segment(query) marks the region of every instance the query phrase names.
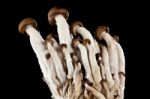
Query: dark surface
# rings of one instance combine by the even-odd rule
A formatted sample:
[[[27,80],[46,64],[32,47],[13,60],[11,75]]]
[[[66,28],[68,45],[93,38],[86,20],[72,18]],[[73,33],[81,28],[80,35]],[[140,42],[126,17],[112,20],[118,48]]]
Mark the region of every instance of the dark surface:
[[[139,73],[140,67],[135,64],[141,63],[139,57],[141,53],[137,53],[133,48],[141,48],[134,44],[139,42],[140,36],[137,31],[137,30],[141,28],[141,18],[137,16],[142,14],[144,15],[143,11],[138,11],[142,9],[136,3],[126,2],[119,2],[99,1],[90,0],[92,1],[71,0],[43,0],[39,1],[23,0],[19,0],[14,3],[13,1],[9,1],[8,8],[4,11],[3,16],[8,20],[5,20],[9,22],[4,22],[4,27],[10,27],[5,29],[5,33],[2,39],[7,38],[8,41],[4,44],[4,48],[8,48],[6,49],[8,55],[5,55],[7,60],[12,60],[9,62],[5,62],[6,66],[5,67],[5,71],[9,72],[2,75],[5,75],[3,81],[6,84],[4,90],[5,88],[6,93],[10,93],[11,95],[5,95],[14,99],[50,99],[50,92],[47,86],[42,79],[42,74],[35,55],[30,45],[28,36],[23,35],[18,32],[18,25],[21,20],[28,17],[34,18],[38,24],[38,28],[41,32],[41,34],[44,38],[50,33],[56,33],[56,26],[50,26],[47,19],[47,14],[50,8],[57,6],[62,7],[68,9],[70,15],[68,21],[69,25],[70,24],[75,21],[81,21],[85,27],[93,33],[99,25],[105,25],[109,26],[110,30],[110,34],[114,35],[118,35],[120,39],[120,43],[125,51],[126,63],[126,82],[125,99],[135,99],[136,96],[142,96],[140,88],[142,88],[141,83],[139,84],[143,78],[141,78]],[[135,63],[132,61],[136,60]],[[143,99],[145,98],[140,98]]]

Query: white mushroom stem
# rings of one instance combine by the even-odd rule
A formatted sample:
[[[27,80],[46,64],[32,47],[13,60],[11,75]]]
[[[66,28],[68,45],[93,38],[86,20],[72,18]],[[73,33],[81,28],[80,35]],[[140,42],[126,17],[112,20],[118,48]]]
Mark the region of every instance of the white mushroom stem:
[[[66,48],[68,47],[67,44],[65,48],[63,45],[62,49],[62,53],[63,52],[66,63],[68,72],[67,77],[68,79],[72,79],[73,75],[74,69],[72,62],[72,58],[71,57],[68,49]]]
[[[81,68],[81,64],[79,63],[77,63],[75,67],[75,70],[73,76],[74,92],[73,91],[75,99],[79,99],[79,97],[81,94],[83,90],[82,89],[82,81],[83,77],[82,79],[82,73],[80,72]]]
[[[116,35],[114,38],[116,41],[116,47],[118,55],[119,69],[118,73],[119,72],[120,86],[120,99],[123,99],[124,98],[124,94],[125,82],[125,58],[123,50],[121,46],[117,41],[118,37]]]
[[[119,81],[118,68],[119,68],[118,63],[118,57],[117,50],[115,44],[116,46],[116,42],[110,34],[104,31],[101,33],[101,37],[100,38],[105,40],[107,44],[109,56],[109,60],[111,71],[112,75],[113,73],[113,78],[115,82],[115,83],[112,88],[111,91],[112,95],[113,94],[118,90],[119,90]]]
[[[116,42],[110,34],[105,32],[104,30],[101,35],[101,38],[105,40],[107,44],[109,56],[109,61],[112,74],[117,74],[118,72],[118,56],[117,51],[115,46]]]
[[[56,51],[52,46],[50,42],[47,42],[47,46],[50,53],[50,54],[55,66],[58,78],[59,79],[60,79],[62,85],[66,79],[66,74],[63,69],[63,64],[62,66],[61,60],[58,56],[57,52]]]
[[[59,40],[60,45],[61,44],[67,44],[69,51],[69,52],[73,52],[73,50],[71,46],[72,42],[71,35],[69,30],[69,26],[68,23],[67,23],[65,18],[61,15],[59,15],[55,16],[55,17],[57,28]]]
[[[91,45],[92,44],[85,44],[86,48],[87,48],[89,57],[89,61],[91,66],[92,73],[95,83],[96,86],[99,91],[101,90],[101,88],[100,83],[102,79],[101,76],[100,72],[100,68],[97,63],[96,59],[95,54]]]
[[[100,53],[100,50],[98,42],[97,42],[95,38],[94,41],[95,45],[96,53]]]
[[[100,50],[97,50],[98,47],[96,43],[95,45],[95,42],[91,34],[86,28],[78,26],[75,27],[75,32],[80,34],[83,38],[84,39],[89,39],[91,43],[93,50],[95,54],[100,52],[98,51]]]
[[[94,79],[93,81],[92,73],[89,61],[88,60],[88,55],[86,47],[84,46],[80,43],[79,44],[78,42],[77,47],[80,51],[81,57],[82,62],[86,73],[85,76],[86,79],[90,81],[90,82],[94,84]]]
[[[33,49],[38,59],[40,66],[41,69],[44,76],[46,76],[48,74],[48,70],[47,70],[49,67],[48,61],[46,60],[45,56],[48,52],[49,54],[48,50],[45,49],[44,44],[43,46],[44,41],[40,34],[36,29],[29,25],[28,25],[26,29],[26,31],[30,38],[30,42]]]
[[[28,25],[26,29],[26,31],[30,38],[30,42],[33,49],[36,55],[37,55],[38,61],[40,65],[44,78],[45,81],[49,87],[53,92],[52,92],[54,96],[59,96],[57,91],[56,88],[57,90],[57,86],[53,81],[51,76],[51,72],[49,64],[46,58],[45,57],[45,56],[48,52],[48,50],[46,50],[43,43],[44,43],[44,41],[40,34],[36,29],[29,25]]]
[[[104,65],[100,64],[101,69],[102,79],[103,79],[101,83],[102,84],[105,91],[106,97],[106,99],[112,99],[112,93],[111,95],[110,90],[107,82],[108,82],[106,78],[106,74],[107,76],[105,69],[104,70]]]
[[[60,90],[57,90],[58,84],[56,80],[54,80],[52,76],[53,76],[52,72],[49,72],[53,70],[50,70],[47,75],[47,77],[44,77],[44,81],[45,81],[49,88],[52,93],[53,96],[56,97],[60,97],[60,95],[58,91]],[[50,66],[54,67],[54,63],[53,65],[52,61],[48,62],[50,63]]]
[[[58,80],[56,69],[51,57],[48,59],[48,60],[50,67],[51,74],[52,78],[55,82],[57,85],[57,86],[61,86],[61,83],[59,78]]]
[[[112,86],[114,85],[114,83],[111,73],[109,62],[109,58],[108,51],[106,47],[106,46],[103,45],[101,46],[102,50],[102,60],[104,68],[106,75],[106,79],[108,83],[109,89],[113,87]]]
[[[65,71],[66,69],[64,59],[62,52],[60,48],[60,46],[58,42],[52,37],[51,38],[51,34],[50,33],[47,37],[47,40],[49,37],[49,40],[50,38],[53,44],[52,45],[53,47],[56,51],[60,60],[61,60],[61,62],[64,67],[63,67]]]
[[[116,47],[118,55],[118,59],[119,65],[118,64],[119,68],[119,72],[123,72],[125,75],[125,58],[123,50],[120,44],[116,42]]]
[[[52,45],[57,52],[60,52],[60,48],[58,43],[53,37],[49,38],[52,40],[53,44]]]
[[[125,83],[125,58],[123,50],[121,46],[117,41],[116,43],[116,47],[118,55],[119,69],[118,73],[119,71],[120,84],[120,99],[124,99],[124,95]]]
[[[124,95],[125,83],[125,76],[121,74],[120,75],[120,99],[124,99]]]
[[[92,87],[90,86],[86,83],[84,84],[86,89],[92,93],[96,98],[97,96],[97,99],[106,99],[104,95]]]

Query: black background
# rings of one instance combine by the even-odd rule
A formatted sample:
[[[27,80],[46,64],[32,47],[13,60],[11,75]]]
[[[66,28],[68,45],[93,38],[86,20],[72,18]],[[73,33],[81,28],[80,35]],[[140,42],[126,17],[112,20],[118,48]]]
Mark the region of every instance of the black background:
[[[62,7],[68,9],[70,15],[68,21],[69,25],[73,22],[78,20],[83,22],[84,26],[93,33],[99,25],[105,25],[109,26],[110,30],[110,34],[114,35],[118,35],[120,39],[120,43],[124,49],[126,60],[126,76],[127,76],[126,80],[125,99],[135,99],[136,95],[137,97],[144,96],[140,99],[144,99],[147,93],[143,90],[148,89],[146,85],[148,81],[146,77],[148,74],[145,68],[141,74],[141,67],[146,68],[146,65],[142,64],[141,65],[141,61],[146,58],[142,56],[146,50],[143,51],[143,46],[144,48],[147,41],[146,37],[144,36],[146,28],[148,21],[146,18],[148,13],[147,6],[141,2],[120,1],[116,1],[92,0],[47,0],[41,0],[36,1],[32,0],[20,0],[16,1],[6,1],[3,6],[2,11],[2,16],[1,20],[3,27],[4,31],[2,31],[4,35],[1,36],[2,44],[2,49],[7,53],[3,53],[5,61],[1,62],[6,64],[2,70],[2,83],[2,87],[4,87],[3,92],[6,92],[7,94],[4,99],[6,99],[6,97],[10,97],[16,99],[23,99],[21,98],[30,99],[50,99],[51,94],[47,86],[42,79],[42,74],[35,55],[30,45],[28,36],[23,35],[18,32],[18,25],[21,20],[28,17],[34,18],[38,24],[38,29],[40,30],[41,34],[44,38],[50,33],[56,33],[56,26],[50,26],[47,19],[47,14],[50,9],[55,6]],[[144,43],[140,42],[144,40]],[[141,94],[144,93],[144,95]]]

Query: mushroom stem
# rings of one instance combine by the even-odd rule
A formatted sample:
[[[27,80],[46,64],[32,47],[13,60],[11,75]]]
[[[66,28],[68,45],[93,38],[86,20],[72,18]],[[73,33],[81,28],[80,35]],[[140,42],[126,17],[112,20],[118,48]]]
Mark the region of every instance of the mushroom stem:
[[[104,68],[106,75],[106,79],[108,83],[109,89],[113,87],[112,86],[114,85],[114,83],[111,73],[109,62],[109,58],[108,51],[106,47],[106,46],[103,45],[101,46],[102,50],[102,60]]]
[[[118,57],[119,67],[119,71],[117,72],[119,72],[120,86],[120,99],[123,99],[124,98],[124,94],[125,82],[125,58],[123,50],[121,46],[118,42],[119,42],[119,37],[118,36],[114,36],[114,38],[116,41],[116,46]]]
[[[123,50],[120,44],[118,43],[116,43],[116,47],[118,55],[119,68],[119,72],[123,72],[125,75],[125,58]]]
[[[94,80],[93,79],[90,65],[88,59],[88,55],[86,47],[82,45],[78,39],[74,39],[73,42],[74,47],[79,49],[81,56],[81,60],[85,70],[85,78],[89,81],[91,81],[89,82],[94,84]]]
[[[88,58],[89,56],[89,60],[91,67],[92,73],[95,83],[95,87],[98,88],[96,89],[100,91],[101,90],[101,86],[100,83],[102,79],[100,71],[100,68],[98,64],[96,59],[95,54],[92,47],[90,43],[90,40],[89,39],[85,39],[83,42],[83,45],[85,45],[88,51],[88,56],[89,54]]]
[[[97,42],[95,38],[94,41],[95,45],[96,53],[100,53],[100,50],[98,42]]]
[[[30,42],[33,49],[38,59],[42,72],[44,76],[44,77],[48,74],[48,70],[47,69],[49,68],[49,64],[46,58],[45,57],[46,54],[49,53],[48,50],[45,49],[44,44],[43,46],[44,41],[39,32],[34,28],[30,25],[29,24],[26,28],[26,30],[25,30],[27,34],[28,34],[30,38]],[[44,64],[46,65],[43,65]]]
[[[48,62],[46,57],[44,56],[47,55],[49,53],[47,49],[45,49],[44,44],[43,45],[44,41],[42,37],[38,31],[33,27],[33,26],[37,27],[35,26],[36,22],[32,19],[30,18],[26,18],[28,19],[24,19],[19,25],[19,28],[20,32],[24,33],[25,32],[29,35],[30,39],[30,42],[33,49],[38,59],[38,61],[40,65],[40,67],[42,71],[44,78],[43,80],[46,82],[49,87],[50,91],[51,89],[54,96],[59,96],[57,89],[56,91],[57,87],[57,86],[53,80],[52,81],[51,69],[49,65],[49,62]]]
[[[123,74],[119,74],[120,78],[120,99],[124,99],[124,95],[125,83],[125,76]]]
[[[112,94],[110,92],[109,87],[107,82],[109,81],[106,79],[106,74],[107,76],[105,69],[104,70],[104,65],[100,64],[101,69],[102,79],[101,83],[105,91],[105,93],[106,99],[112,99]]]
[[[48,71],[47,75],[44,76],[44,79],[43,79],[48,86],[50,90],[51,91],[53,96],[56,97],[60,97],[60,94],[58,93],[60,93],[58,89],[57,91],[57,89],[60,84],[56,78],[54,78],[54,72],[53,74],[54,70],[52,73],[52,69],[52,68],[50,68],[51,70],[49,71]],[[50,65],[50,67],[55,67],[54,66],[54,65],[52,61],[49,61]],[[41,65],[41,64],[39,61],[40,65]]]
[[[55,66],[58,78],[59,79],[60,79],[62,85],[66,79],[66,75],[63,69],[63,64],[62,66],[61,60],[58,56],[57,52],[56,51],[52,46],[50,42],[51,41],[46,41],[48,50],[50,53],[50,54]]]
[[[105,41],[107,45],[109,56],[109,60],[111,71],[112,75],[113,73],[113,78],[115,82],[115,83],[112,88],[111,91],[112,93],[116,92],[119,88],[119,82],[118,67],[119,69],[118,62],[118,56],[116,48],[115,44],[116,46],[116,42],[110,34],[108,33],[109,29],[109,28],[105,26],[101,26],[97,28],[96,34],[97,38],[101,40],[101,39],[105,40]]]
[[[69,29],[69,26],[65,19],[62,15],[57,15],[55,18],[57,27],[58,35],[60,43],[61,44],[65,43],[66,44],[71,47],[71,41],[72,41]],[[64,35],[64,33],[65,33],[65,34]]]
[[[67,44],[69,51],[69,52],[73,52],[73,50],[71,46],[72,40],[71,35],[69,30],[69,26],[67,22],[66,21],[67,17],[68,19],[69,14],[67,10],[65,9],[63,9],[55,7],[51,9],[48,13],[48,19],[51,24],[53,24],[55,21],[55,23],[57,26],[58,35],[59,39],[59,43],[62,44]]]
[[[65,64],[62,51],[61,51],[59,43],[56,41],[52,35],[53,34],[49,34],[46,39],[49,39],[51,42],[53,47],[56,51],[58,55],[58,56],[60,59],[63,66],[65,73],[67,71],[65,66],[67,65]]]
[[[83,27],[83,24],[81,22],[77,21],[78,22],[74,22],[72,26],[72,30],[75,34],[76,33],[80,34],[83,38],[84,39],[89,39],[91,43],[91,45],[95,54],[100,52],[99,51],[97,48],[98,48],[97,44],[95,44],[94,38],[92,36],[90,32],[90,31]]]
[[[72,79],[73,75],[74,69],[72,62],[72,58],[71,57],[68,49],[66,48],[69,47],[65,44],[61,44],[60,47],[61,45],[62,52],[63,52],[66,63],[68,72],[67,78],[70,79]]]
[[[77,63],[75,67],[75,69],[73,77],[74,89],[74,93],[73,91],[75,99],[79,99],[79,97],[81,94],[83,90],[82,89],[82,81],[83,77],[81,76],[83,76],[81,72],[80,73],[81,69],[81,64],[79,63]]]

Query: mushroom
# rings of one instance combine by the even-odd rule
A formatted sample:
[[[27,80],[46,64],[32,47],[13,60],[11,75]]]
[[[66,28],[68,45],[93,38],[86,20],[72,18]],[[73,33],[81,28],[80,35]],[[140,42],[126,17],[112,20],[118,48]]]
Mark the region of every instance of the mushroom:
[[[38,59],[38,61],[40,65],[44,78],[44,80],[47,84],[49,86],[50,90],[54,91],[52,92],[54,96],[55,95],[58,96],[57,92],[58,93],[56,90],[57,86],[52,79],[51,75],[50,72],[51,74],[49,63],[47,60],[48,59],[44,56],[48,54],[46,53],[49,53],[47,49],[45,49],[44,44],[43,45],[44,41],[39,32],[35,29],[37,26],[37,24],[35,20],[31,18],[27,18],[23,20],[22,20],[19,25],[19,32],[24,34],[26,33],[28,34],[30,38],[30,42],[33,49]]]
[[[88,51],[88,55],[90,56],[88,56],[91,68],[94,81],[95,81],[95,85],[96,89],[100,91],[101,90],[101,86],[100,83],[102,79],[101,77],[100,68],[98,65],[97,61],[96,60],[95,54],[93,50],[92,46],[89,39],[85,39],[84,41],[83,39],[83,45],[86,46],[86,47]]]
[[[55,66],[57,75],[59,80],[61,81],[61,84],[63,84],[66,79],[66,74],[63,69],[63,66],[61,60],[58,55],[58,54],[54,48],[53,47],[51,43],[51,41],[52,43],[51,38],[48,37],[45,41],[46,44],[49,52],[50,52],[50,54]]]
[[[18,29],[22,34],[26,34],[29,36],[31,45],[37,57],[41,70],[43,74],[43,80],[48,86],[52,94],[52,99],[111,99],[124,99],[125,77],[125,58],[123,50],[121,46],[118,41],[119,40],[118,36],[112,37],[109,33],[109,28],[106,26],[102,26],[98,27],[96,31],[96,35],[97,39],[93,38],[90,32],[85,28],[84,28],[82,23],[78,21],[73,23],[70,29],[71,33],[70,34],[68,22],[66,21],[69,15],[68,10],[56,7],[55,7],[48,11],[48,20],[51,25],[56,25],[58,34],[59,44],[56,40],[50,33],[45,40],[41,36],[39,31],[36,30],[37,24],[35,20],[30,18],[27,18],[20,22]],[[77,39],[72,37],[78,33]],[[78,38],[80,34],[82,36],[82,40]]]
[[[73,23],[71,27],[71,32],[75,34],[76,36],[77,33],[81,35],[83,39],[89,39],[91,43],[91,45],[93,49],[95,54],[98,53],[99,53],[99,48],[97,44],[95,44],[95,41],[91,34],[87,29],[83,27],[83,24],[79,21],[77,21]]]
[[[68,79],[72,79],[73,75],[74,69],[72,62],[72,58],[71,57],[68,49],[66,48],[69,47],[65,44],[61,44],[60,47],[61,48],[64,55],[64,57],[66,62],[68,73],[67,77]]]
[[[106,40],[104,41],[108,44],[107,45],[109,56],[109,61],[111,69],[112,74],[114,74],[115,75],[118,71],[118,57],[117,52],[115,46],[115,41],[112,36],[107,32],[109,32],[109,28],[105,26],[101,26],[97,28],[96,32],[96,36],[99,40],[103,40],[101,39]]]
[[[56,24],[57,26],[58,35],[59,39],[59,43],[62,44],[67,44],[67,48],[69,49],[69,52],[73,52],[73,50],[71,46],[72,39],[71,36],[69,29],[69,26],[67,22],[66,21],[69,15],[69,12],[65,9],[60,8],[56,7],[55,7],[51,9],[50,9],[48,13],[48,20],[51,25],[52,25]]]
[[[119,66],[118,64],[119,68],[119,72],[121,72],[125,74],[125,59],[124,52],[121,46],[118,42],[119,42],[119,37],[118,36],[114,36],[114,38],[116,41],[116,47],[118,56],[118,60]]]
[[[106,79],[109,87],[110,90],[114,84],[113,78],[112,77],[110,68],[109,59],[108,51],[106,47],[107,46],[101,45],[101,50],[102,48],[101,52],[102,50],[102,61],[106,75]]]
[[[49,54],[48,50],[46,50],[43,44],[44,41],[39,32],[35,29],[37,26],[37,24],[35,20],[31,18],[27,18],[23,20],[22,20],[19,25],[19,32],[23,34],[28,34],[30,38],[30,42],[33,49],[37,57],[40,64],[41,64],[40,66],[43,74],[46,75],[47,73],[47,67],[43,64],[46,64],[43,62],[47,60],[45,60],[45,56],[48,52]]]
[[[119,67],[119,71],[120,85],[120,99],[123,99],[124,98],[124,94],[125,80],[125,58],[123,50],[121,46],[118,42],[119,42],[119,37],[118,36],[114,36],[114,38],[116,41],[116,45],[118,56]]]
[[[57,53],[59,58],[60,58],[61,62],[64,67],[63,67],[66,73],[67,69],[67,67],[65,62],[64,61],[63,53],[62,52],[60,48],[60,44],[57,42],[52,33],[48,35],[47,38],[48,40],[49,38],[52,43],[53,48],[55,49]]]
[[[81,56],[81,60],[85,70],[86,74],[85,73],[85,78],[92,83],[94,83],[93,79],[90,65],[88,59],[88,55],[86,47],[81,44],[79,39],[74,39],[72,43],[72,44],[74,48],[78,48],[80,52]]]
[[[111,89],[111,93],[113,94],[119,90],[119,82],[118,67],[118,58],[117,51],[115,46],[116,42],[113,38],[108,32],[109,32],[109,28],[105,26],[101,26],[97,28],[96,32],[96,36],[99,40],[103,40],[101,39],[105,40],[105,41],[107,45],[109,56],[109,62],[111,70],[112,76],[113,74],[113,78],[115,82],[115,83]]]

